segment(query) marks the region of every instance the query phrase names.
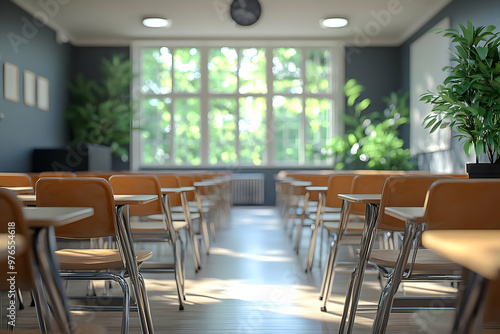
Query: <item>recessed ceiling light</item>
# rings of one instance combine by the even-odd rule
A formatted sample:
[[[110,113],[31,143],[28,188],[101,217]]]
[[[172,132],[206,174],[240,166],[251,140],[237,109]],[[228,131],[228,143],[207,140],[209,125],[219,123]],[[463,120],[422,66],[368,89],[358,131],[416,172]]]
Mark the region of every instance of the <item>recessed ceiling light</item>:
[[[348,20],[344,18],[338,17],[329,17],[331,18],[327,18],[320,20],[320,25],[325,28],[339,28],[344,27],[348,24]]]
[[[158,28],[169,27],[171,24],[171,20],[163,18],[157,17],[148,17],[143,19],[142,23],[145,27],[154,28]]]

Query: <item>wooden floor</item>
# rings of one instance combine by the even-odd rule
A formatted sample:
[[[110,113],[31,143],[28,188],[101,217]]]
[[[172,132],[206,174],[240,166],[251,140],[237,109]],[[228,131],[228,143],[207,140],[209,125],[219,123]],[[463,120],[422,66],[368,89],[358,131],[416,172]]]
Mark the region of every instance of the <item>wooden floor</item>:
[[[312,273],[304,273],[305,255],[310,233],[305,231],[299,256],[294,253],[291,240],[285,231],[275,208],[271,207],[233,207],[229,224],[217,228],[215,240],[210,255],[203,255],[203,268],[195,275],[189,246],[186,261],[186,288],[187,298],[185,310],[179,311],[172,274],[145,274],[156,333],[208,334],[241,333],[336,333],[339,325],[347,283],[347,273],[336,273],[334,291],[326,313],[320,311],[321,303],[318,299],[323,270],[317,259]],[[443,316],[442,312],[429,312],[417,314],[392,314],[387,333],[425,333],[418,324],[434,323]],[[121,312],[74,312],[75,321],[82,323],[95,323],[104,325],[109,333],[119,333]],[[380,296],[380,286],[375,273],[366,273],[360,304],[375,304]],[[454,290],[444,285],[421,284],[406,284],[403,293],[408,294],[425,292],[437,295]],[[374,313],[358,313],[354,333],[370,333]],[[28,308],[18,313],[17,323],[19,328],[34,328],[36,324],[33,308]],[[141,333],[137,313],[131,312],[130,333]],[[157,258],[170,255],[168,247],[152,247]],[[352,260],[352,250],[347,246],[341,248],[341,260]],[[86,290],[81,286],[77,286],[71,283],[70,292]],[[119,295],[120,288],[113,288],[111,293]],[[152,246],[139,245],[145,248]]]

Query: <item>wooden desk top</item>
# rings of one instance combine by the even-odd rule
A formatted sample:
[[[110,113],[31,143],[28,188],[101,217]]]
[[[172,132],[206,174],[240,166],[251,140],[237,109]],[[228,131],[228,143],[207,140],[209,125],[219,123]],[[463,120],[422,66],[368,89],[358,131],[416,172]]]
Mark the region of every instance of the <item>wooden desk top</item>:
[[[164,194],[173,193],[177,193],[193,191],[197,188],[193,187],[180,187],[178,188],[161,188],[161,192]]]
[[[116,205],[125,205],[130,204],[128,205],[139,204],[145,204],[156,200],[159,197],[156,195],[114,195],[115,206]]]
[[[353,203],[366,204],[379,204],[381,199],[381,194],[338,194],[338,197],[344,200],[346,200]]]
[[[22,208],[24,217],[29,227],[48,227],[52,226],[56,227],[61,226],[92,216],[94,212],[93,208],[75,207],[26,207]]]
[[[328,189],[328,187],[327,186],[310,186],[306,187],[306,190],[309,191],[326,192]]]
[[[422,236],[422,241],[424,246],[434,251],[440,255],[473,271],[490,280],[500,279],[500,230],[432,230],[430,231],[425,231]]]
[[[3,188],[14,192],[19,194],[20,193],[24,193],[33,192],[33,187],[29,186],[14,187],[8,186],[0,186],[0,188]]]
[[[115,205],[139,204],[145,204],[155,200],[159,197],[155,195],[114,195]],[[36,205],[36,195],[18,195],[17,197],[26,205]]]
[[[414,222],[421,223],[423,222],[424,211],[424,207],[385,207],[385,213],[398,219],[406,221],[410,220]]]

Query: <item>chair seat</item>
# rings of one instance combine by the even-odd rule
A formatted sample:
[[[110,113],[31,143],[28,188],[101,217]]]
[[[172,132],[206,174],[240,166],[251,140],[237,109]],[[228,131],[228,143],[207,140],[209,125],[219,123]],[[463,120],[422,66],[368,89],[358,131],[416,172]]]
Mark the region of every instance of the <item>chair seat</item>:
[[[131,229],[132,233],[141,233],[141,234],[153,232],[166,232],[165,227],[162,221],[155,221],[141,222],[137,221],[135,222],[131,222]],[[184,228],[188,225],[186,221],[173,221],[174,230],[177,232]]]
[[[435,274],[459,272],[463,269],[461,266],[446,259],[427,249],[419,249],[417,255],[413,271],[414,274],[425,273],[430,273]],[[400,250],[392,250],[376,249],[371,252],[370,262],[380,267],[389,268],[394,268],[397,259],[400,253]],[[406,269],[410,269],[410,263],[407,262]]]
[[[190,202],[189,207],[191,213],[197,213],[199,212],[198,207],[196,202]],[[182,213],[184,212],[184,208],[181,206],[173,206],[175,207],[171,207],[171,212],[174,213]],[[210,208],[209,206],[204,206],[202,203],[202,212],[205,213],[209,212]]]
[[[119,270],[123,269],[123,261],[121,256],[119,250],[115,249],[63,249],[56,251],[56,253],[61,270],[106,270],[110,269]],[[152,252],[145,250],[137,250],[136,253],[137,262],[141,263],[152,257]]]

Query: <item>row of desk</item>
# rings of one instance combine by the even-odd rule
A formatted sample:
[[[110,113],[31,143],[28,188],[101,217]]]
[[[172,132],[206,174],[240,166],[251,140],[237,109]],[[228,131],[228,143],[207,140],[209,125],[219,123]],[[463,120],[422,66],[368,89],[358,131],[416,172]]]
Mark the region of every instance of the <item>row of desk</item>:
[[[499,241],[500,231],[469,231],[424,231],[422,241],[424,246],[449,259],[471,270],[474,274],[469,282],[470,290],[484,289],[484,279],[500,279],[500,246]],[[373,246],[377,228],[377,220],[381,198],[381,194],[337,194],[343,201],[337,238],[341,239],[347,225],[349,206],[353,204],[362,204],[366,206],[365,222],[359,252],[357,264],[352,274],[350,284],[346,296],[339,333],[352,333],[364,275]],[[400,251],[391,277],[382,292],[373,326],[373,333],[385,333],[394,298],[404,274],[416,235],[424,230],[424,207],[385,207],[386,214],[406,222],[406,226]],[[459,333],[461,328],[470,328],[471,318],[475,316],[466,310],[471,306],[462,303],[458,308],[454,326],[454,333]],[[318,212],[322,212],[322,208],[328,187],[312,186],[310,182],[304,181],[287,181],[297,188],[305,188],[309,192],[316,192],[320,194],[318,204]],[[333,243],[332,258],[328,259],[327,265],[332,267],[331,275],[325,274],[327,293],[329,296],[334,277],[333,272],[340,242]],[[306,268],[310,268],[312,264],[312,257],[309,253]],[[481,303],[485,300],[473,300],[465,298],[470,303]],[[320,214],[316,218],[316,227],[319,227]],[[313,230],[313,239],[317,231]],[[472,294],[478,297],[478,293]]]

